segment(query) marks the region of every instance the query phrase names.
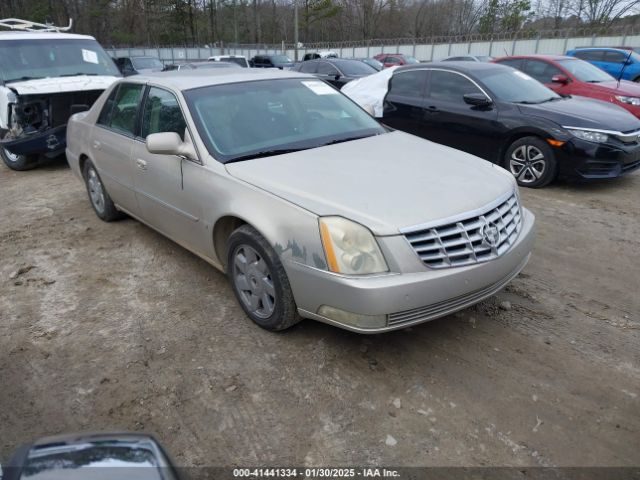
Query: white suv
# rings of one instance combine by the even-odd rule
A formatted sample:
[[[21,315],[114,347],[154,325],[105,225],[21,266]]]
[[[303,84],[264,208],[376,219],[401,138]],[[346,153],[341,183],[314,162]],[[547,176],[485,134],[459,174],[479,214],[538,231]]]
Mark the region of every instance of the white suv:
[[[0,31],[0,155],[7,166],[15,170],[26,170],[36,166],[41,156],[52,157],[63,154],[66,146],[66,123],[71,114],[88,109],[107,87],[121,76],[113,61],[92,36],[60,33],[70,27],[61,28],[19,20],[0,20],[0,27],[8,28],[13,31]]]
[[[246,57],[242,55],[220,55],[218,56],[213,56],[208,58],[209,61],[223,62],[234,63],[244,68],[249,68],[249,64]]]

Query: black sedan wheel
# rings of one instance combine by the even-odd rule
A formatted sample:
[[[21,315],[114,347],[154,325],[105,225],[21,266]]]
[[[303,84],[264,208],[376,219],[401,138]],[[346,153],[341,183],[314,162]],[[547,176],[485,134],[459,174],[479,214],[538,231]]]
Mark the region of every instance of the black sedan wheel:
[[[235,294],[245,312],[256,324],[265,329],[275,331],[287,329],[300,321],[289,282],[285,271],[280,260],[269,244],[255,229],[248,225],[243,225],[233,232],[228,240],[227,273]]]
[[[524,137],[514,142],[507,150],[504,161],[504,165],[514,176],[520,186],[539,188],[547,185],[556,177],[556,162],[554,154],[550,146],[543,140],[537,137]]]

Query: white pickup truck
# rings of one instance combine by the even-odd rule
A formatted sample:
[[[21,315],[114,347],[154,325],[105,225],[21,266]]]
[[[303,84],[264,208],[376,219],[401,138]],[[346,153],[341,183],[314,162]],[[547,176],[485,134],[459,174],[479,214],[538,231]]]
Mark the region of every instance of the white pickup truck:
[[[62,28],[15,19],[2,19],[0,23],[0,29],[7,28],[11,31],[0,31],[0,155],[7,166],[15,170],[27,170],[35,167],[41,157],[54,157],[63,153],[66,145],[66,124],[69,117],[74,113],[88,109],[106,88],[121,76],[113,61],[92,36],[63,33],[72,26]]]

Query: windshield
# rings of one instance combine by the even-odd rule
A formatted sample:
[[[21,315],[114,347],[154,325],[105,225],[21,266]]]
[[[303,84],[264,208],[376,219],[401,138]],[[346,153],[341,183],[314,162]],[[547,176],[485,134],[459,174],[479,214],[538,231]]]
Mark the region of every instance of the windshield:
[[[137,57],[135,58],[131,58],[133,64],[136,70],[147,69],[163,69],[163,64],[159,59],[152,57]]]
[[[595,83],[611,81],[616,81],[612,76],[600,69],[585,61],[577,59],[566,59],[564,60],[558,60],[557,63],[567,70],[579,80],[585,82]]]
[[[343,61],[335,64],[345,75],[356,76],[362,76],[369,75],[377,72],[377,70],[363,62],[357,61]]]
[[[53,77],[80,75],[98,75],[121,76],[113,61],[95,40],[81,39],[47,38],[46,40],[38,39],[3,40],[0,44],[0,79],[5,82]]]
[[[554,92],[528,75],[520,71],[509,68],[494,68],[478,71],[478,77],[491,91],[498,99],[507,102],[532,104],[545,102],[562,98]]]
[[[322,81],[305,79],[282,79],[238,83],[205,87],[186,91],[185,96],[199,133],[206,145],[210,154],[223,163],[240,160],[244,157],[258,157],[317,147],[331,143],[384,133],[384,129],[371,117],[350,100]]]
[[[277,64],[286,63],[292,63],[292,59],[291,61],[287,56],[283,55],[276,55],[271,57],[271,61],[274,63],[279,63]]]

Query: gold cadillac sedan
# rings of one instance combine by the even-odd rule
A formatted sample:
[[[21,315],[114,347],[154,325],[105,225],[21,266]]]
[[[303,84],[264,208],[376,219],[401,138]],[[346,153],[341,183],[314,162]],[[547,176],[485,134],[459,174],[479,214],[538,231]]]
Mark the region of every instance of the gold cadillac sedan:
[[[186,71],[125,78],[108,89],[89,111],[73,115],[68,125],[66,156],[74,172],[85,182],[92,207],[101,219],[113,222],[125,213],[150,226],[226,273],[243,310],[257,325],[270,330],[283,330],[307,317],[363,333],[384,332],[431,320],[469,306],[495,293],[519,273],[529,259],[534,237],[534,216],[521,205],[515,179],[502,168],[462,152],[386,128],[341,93],[316,78],[295,72],[243,69],[221,69],[217,71]]]

